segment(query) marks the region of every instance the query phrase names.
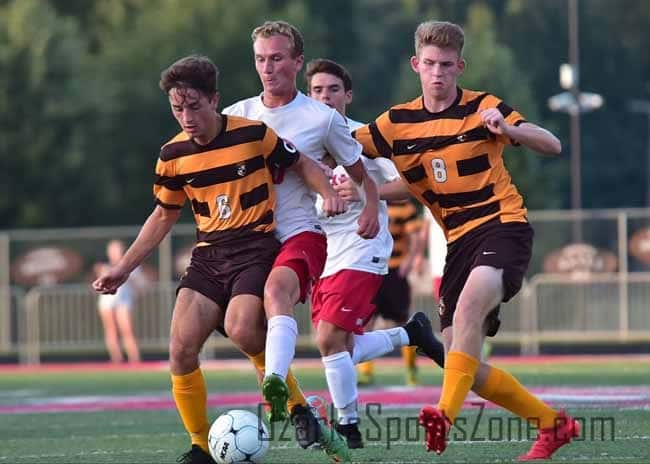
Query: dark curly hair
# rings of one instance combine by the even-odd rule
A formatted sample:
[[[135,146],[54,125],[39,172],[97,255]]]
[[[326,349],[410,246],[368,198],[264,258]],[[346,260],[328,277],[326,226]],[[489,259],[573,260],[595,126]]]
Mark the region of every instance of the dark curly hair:
[[[217,67],[210,59],[205,56],[199,55],[190,55],[178,60],[162,72],[159,86],[167,95],[172,88],[191,88],[201,92],[208,97],[214,96],[218,90],[217,83],[219,71]]]

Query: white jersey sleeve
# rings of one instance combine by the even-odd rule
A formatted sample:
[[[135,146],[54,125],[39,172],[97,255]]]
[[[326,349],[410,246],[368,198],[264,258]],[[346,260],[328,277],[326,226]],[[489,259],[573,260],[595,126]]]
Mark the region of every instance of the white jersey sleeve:
[[[353,138],[350,132],[351,130],[348,125],[346,119],[334,110],[331,117],[329,126],[325,136],[324,145],[328,152],[333,156],[336,161],[337,165],[346,166],[351,166],[359,160],[362,149],[361,145]]]

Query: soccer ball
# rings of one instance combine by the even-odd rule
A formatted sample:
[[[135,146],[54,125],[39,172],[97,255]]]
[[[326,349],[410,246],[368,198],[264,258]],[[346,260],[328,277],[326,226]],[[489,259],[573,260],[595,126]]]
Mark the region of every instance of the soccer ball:
[[[261,464],[269,448],[269,436],[266,426],[260,418],[252,412],[244,410],[230,410],[217,418],[209,430],[208,441],[210,453],[214,460],[220,464],[249,463]]]

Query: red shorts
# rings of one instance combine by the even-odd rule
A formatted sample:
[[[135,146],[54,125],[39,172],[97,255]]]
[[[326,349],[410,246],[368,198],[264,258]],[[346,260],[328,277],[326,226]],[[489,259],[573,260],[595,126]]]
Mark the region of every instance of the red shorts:
[[[313,232],[302,232],[290,238],[281,245],[280,250],[273,264],[273,268],[283,266],[291,268],[297,275],[300,283],[300,302],[305,302],[311,290],[313,285],[318,279],[323,271],[327,257],[327,240],[325,235]]]
[[[366,272],[354,270],[342,270],[330,276],[321,279],[316,283],[312,297],[312,322],[316,328],[319,321],[324,320],[344,330],[358,334],[364,334],[364,327],[373,315],[376,308],[373,301],[383,281],[383,276]]]

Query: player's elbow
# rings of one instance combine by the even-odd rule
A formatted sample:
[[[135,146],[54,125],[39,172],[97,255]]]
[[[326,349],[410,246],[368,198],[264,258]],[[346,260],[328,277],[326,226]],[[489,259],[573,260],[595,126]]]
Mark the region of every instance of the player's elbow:
[[[557,137],[553,136],[549,142],[548,146],[549,145],[547,153],[551,155],[558,155],[560,154],[562,150],[562,146],[560,141]]]

